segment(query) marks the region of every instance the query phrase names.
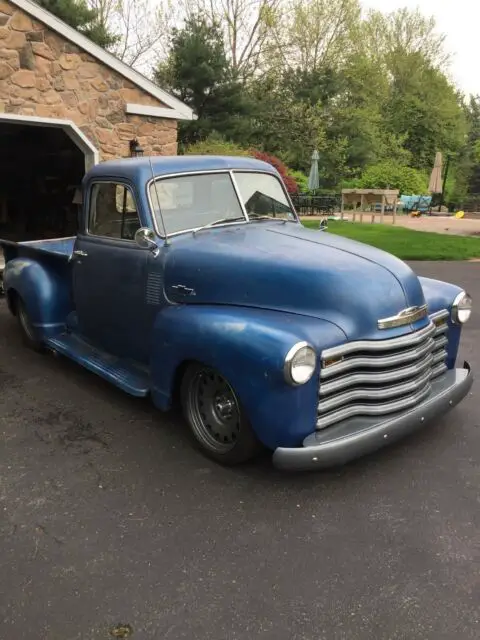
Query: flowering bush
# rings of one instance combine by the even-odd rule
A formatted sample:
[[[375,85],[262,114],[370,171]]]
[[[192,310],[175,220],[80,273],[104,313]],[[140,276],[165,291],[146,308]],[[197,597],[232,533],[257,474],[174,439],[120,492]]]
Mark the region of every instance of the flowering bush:
[[[250,150],[250,154],[257,159],[271,164],[277,170],[281,176],[288,192],[291,195],[298,193],[298,186],[294,178],[289,173],[288,167],[278,158],[267,153],[253,149]]]

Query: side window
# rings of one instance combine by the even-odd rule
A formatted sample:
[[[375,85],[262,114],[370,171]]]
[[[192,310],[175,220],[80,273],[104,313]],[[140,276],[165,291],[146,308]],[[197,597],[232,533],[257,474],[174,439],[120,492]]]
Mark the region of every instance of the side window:
[[[136,232],[141,226],[135,202],[132,194],[128,187],[114,183],[98,183],[93,186],[91,195],[89,221],[89,233],[93,235],[126,240],[133,240]]]

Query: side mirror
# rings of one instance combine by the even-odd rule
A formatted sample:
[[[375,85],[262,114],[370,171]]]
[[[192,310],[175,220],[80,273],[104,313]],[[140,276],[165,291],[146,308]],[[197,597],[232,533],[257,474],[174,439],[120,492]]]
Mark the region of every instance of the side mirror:
[[[144,249],[148,249],[158,253],[158,247],[156,241],[156,237],[154,232],[152,229],[141,227],[136,232],[134,237],[136,244],[140,247]]]

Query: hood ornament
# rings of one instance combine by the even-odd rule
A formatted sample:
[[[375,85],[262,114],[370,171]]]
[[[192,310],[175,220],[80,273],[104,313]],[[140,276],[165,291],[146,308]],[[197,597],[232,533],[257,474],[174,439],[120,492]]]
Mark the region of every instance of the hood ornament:
[[[397,315],[378,320],[378,329],[386,329],[403,326],[416,322],[426,317],[427,317],[428,309],[426,304],[419,306],[415,306],[407,308],[401,311]]]

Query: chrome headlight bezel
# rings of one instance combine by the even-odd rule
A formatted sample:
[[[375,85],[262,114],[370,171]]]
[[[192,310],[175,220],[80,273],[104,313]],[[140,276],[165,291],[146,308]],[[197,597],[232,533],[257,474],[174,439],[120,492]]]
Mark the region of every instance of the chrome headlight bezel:
[[[455,298],[452,305],[451,312],[451,319],[454,324],[458,325],[462,325],[469,321],[472,311],[472,297],[465,291],[461,291]]]
[[[315,349],[308,343],[303,341],[295,344],[288,352],[285,358],[283,370],[285,381],[292,386],[300,386],[310,381],[316,369],[317,363],[317,355]],[[310,359],[310,363],[306,364],[296,364],[296,360],[303,356],[307,355]],[[295,369],[303,367],[304,371],[295,373]]]

